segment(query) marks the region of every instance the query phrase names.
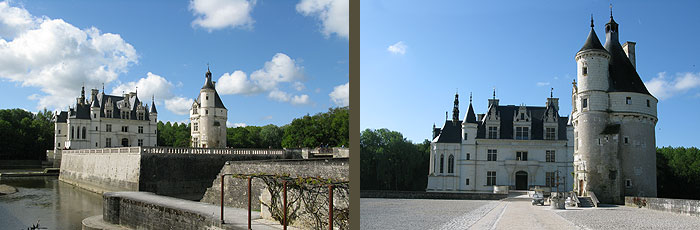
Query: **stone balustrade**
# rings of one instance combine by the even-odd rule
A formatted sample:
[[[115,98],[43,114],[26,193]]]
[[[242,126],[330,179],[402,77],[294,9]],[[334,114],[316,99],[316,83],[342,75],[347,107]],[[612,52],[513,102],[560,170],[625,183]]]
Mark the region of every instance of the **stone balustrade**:
[[[118,148],[81,149],[77,150],[62,150],[63,154],[102,154],[106,153],[127,154],[207,154],[230,155],[283,155],[288,151],[284,149],[263,149],[223,148],[188,148],[166,147],[120,147]]]

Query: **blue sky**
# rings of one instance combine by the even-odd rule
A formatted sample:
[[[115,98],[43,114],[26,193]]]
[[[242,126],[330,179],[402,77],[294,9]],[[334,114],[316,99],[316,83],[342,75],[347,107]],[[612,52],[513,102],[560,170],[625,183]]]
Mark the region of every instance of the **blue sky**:
[[[585,41],[589,32],[590,18],[593,13],[596,31],[603,44],[605,40],[604,24],[610,19],[609,1],[447,1],[407,4],[403,1],[378,0],[361,4],[360,50],[361,62],[361,129],[386,128],[400,132],[411,141],[418,142],[430,138],[433,123],[441,126],[444,122],[446,110],[451,113],[455,91],[460,91],[460,120],[468,108],[469,92],[473,93],[475,113],[485,113],[494,86],[501,104],[543,106],[553,86],[555,97],[560,98],[560,115],[568,117],[571,110],[571,82],[576,76],[576,65],[574,57]],[[700,130],[700,123],[695,118],[700,112],[700,63],[699,50],[700,1],[615,1],[613,7],[614,20],[620,24],[620,41],[636,41],[636,57],[637,71],[651,92],[659,99],[656,132],[657,146],[700,146],[694,133]]]
[[[160,121],[189,121],[188,110],[204,82],[208,63],[223,101],[228,110],[228,126],[245,125],[287,124],[294,118],[326,111],[331,107],[348,105],[348,0],[315,1],[309,0],[286,1],[246,0],[193,0],[189,1],[0,1],[0,108],[22,108],[33,111],[46,107],[50,110],[67,109],[80,94],[80,87],[84,82],[87,89],[104,87],[108,94],[132,91],[138,87],[139,97],[149,105],[154,94]]]

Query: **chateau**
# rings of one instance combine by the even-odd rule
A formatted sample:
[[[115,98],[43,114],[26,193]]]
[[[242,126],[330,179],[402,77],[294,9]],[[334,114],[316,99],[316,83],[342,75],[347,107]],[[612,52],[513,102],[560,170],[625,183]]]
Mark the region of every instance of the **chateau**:
[[[227,110],[222,101],[215,88],[215,83],[211,78],[211,72],[208,70],[205,75],[205,81],[204,85],[201,89],[198,97],[194,102],[190,110],[191,130],[191,139],[192,147],[207,148],[226,148],[226,138],[227,130],[226,126],[227,116]]]
[[[92,89],[90,101],[86,99],[84,86],[81,91],[81,96],[77,98],[75,106],[66,111],[57,112],[54,116],[55,126],[55,137],[54,150],[99,148],[129,146],[157,146],[157,111],[153,99],[149,111],[148,106],[139,99],[136,92],[130,92],[121,96],[107,95],[97,89]]]
[[[602,203],[624,203],[624,196],[640,196],[657,197],[656,166],[655,125],[657,121],[657,99],[650,94],[636,71],[635,42],[626,42],[623,46],[618,42],[619,26],[613,19],[611,11],[609,22],[605,24],[606,40],[604,47],[600,42],[594,30],[593,18],[591,21],[591,29],[587,39],[582,48],[575,54],[578,84],[574,81],[572,93],[572,123],[574,127],[574,151],[575,179],[574,190],[581,196],[588,196],[591,190]]]
[[[459,120],[459,104],[458,95],[455,96],[452,120],[447,119],[441,128],[433,127],[433,138],[430,148],[430,163],[427,192],[494,192],[494,186],[507,186],[511,189],[526,190],[534,186],[549,187],[554,191],[559,176],[560,189],[569,189],[572,185],[571,174],[573,170],[573,127],[567,123],[568,118],[559,116],[558,98],[548,97],[545,107],[518,105],[500,105],[494,91],[493,98],[488,100],[488,111],[484,114],[475,115],[471,102],[464,120]]]

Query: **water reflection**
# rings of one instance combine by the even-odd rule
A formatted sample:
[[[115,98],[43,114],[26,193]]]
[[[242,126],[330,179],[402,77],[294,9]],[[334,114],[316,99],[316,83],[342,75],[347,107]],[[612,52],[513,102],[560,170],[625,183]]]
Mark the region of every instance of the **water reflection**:
[[[81,221],[87,217],[101,214],[102,210],[102,199],[101,195],[87,191],[65,183],[58,181],[57,177],[29,177],[27,178],[0,178],[0,184],[5,184],[16,187],[18,191],[17,193],[0,196],[0,229],[25,229],[39,221],[42,227],[46,227],[49,229],[81,229]]]

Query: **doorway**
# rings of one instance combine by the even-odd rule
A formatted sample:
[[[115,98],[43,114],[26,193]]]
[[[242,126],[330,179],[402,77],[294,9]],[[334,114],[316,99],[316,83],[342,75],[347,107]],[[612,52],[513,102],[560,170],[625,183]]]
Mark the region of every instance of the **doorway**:
[[[584,181],[583,180],[579,180],[578,192],[578,196],[583,196],[583,185]]]
[[[129,140],[127,138],[123,138],[122,141],[122,146],[124,147],[128,147],[129,145]]]
[[[515,173],[516,185],[516,190],[527,190],[528,188],[528,173],[524,171],[519,171]]]

